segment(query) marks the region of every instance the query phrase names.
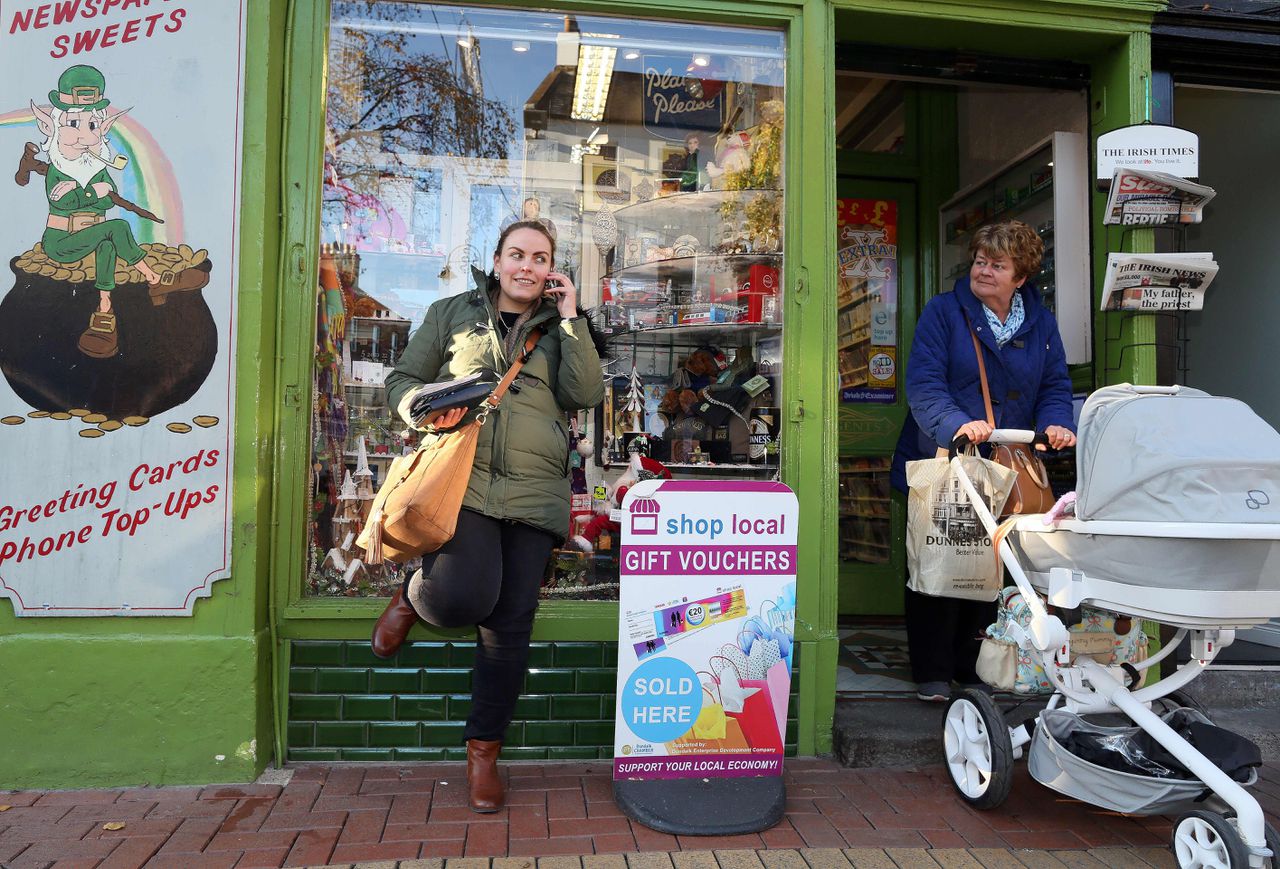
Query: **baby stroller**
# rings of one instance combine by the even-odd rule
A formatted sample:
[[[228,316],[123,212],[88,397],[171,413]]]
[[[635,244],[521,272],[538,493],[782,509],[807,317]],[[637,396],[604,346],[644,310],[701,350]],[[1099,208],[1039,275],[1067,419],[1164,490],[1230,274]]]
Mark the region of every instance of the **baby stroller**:
[[[1135,814],[1183,812],[1174,824],[1173,849],[1180,867],[1262,868],[1280,866],[1280,838],[1246,787],[1256,781],[1256,771],[1243,783],[1224,772],[1150,707],[1170,705],[1170,696],[1199,676],[1240,629],[1280,617],[1280,435],[1242,403],[1184,387],[1142,387],[1125,384],[1097,390],[1085,403],[1078,428],[1076,516],[1054,519],[1037,514],[1018,518],[997,553],[1032,612],[1029,627],[1012,631],[1017,645],[1041,665],[1055,688],[1047,707],[1032,721],[1011,728],[988,693],[969,689],[953,697],[944,716],[943,739],[947,769],[960,796],[975,808],[994,808],[1008,796],[1014,763],[1027,749],[1031,777],[1055,790],[1107,809]],[[1088,656],[1071,657],[1071,633],[1045,603],[1066,611],[1088,606],[1176,627],[1172,641],[1139,665],[1103,666]],[[1062,748],[1073,728],[1123,740],[1136,734],[1174,758],[1188,774],[1183,779],[1150,777],[1090,763]],[[958,461],[952,463],[987,532],[994,535],[998,523]],[[1157,666],[1190,634],[1191,661],[1161,680]],[[1113,731],[1085,721],[1082,716],[1121,712],[1137,726]],[[992,442],[1025,443],[1044,438],[1031,432],[997,430]],[[1145,671],[1150,683],[1139,689]]]

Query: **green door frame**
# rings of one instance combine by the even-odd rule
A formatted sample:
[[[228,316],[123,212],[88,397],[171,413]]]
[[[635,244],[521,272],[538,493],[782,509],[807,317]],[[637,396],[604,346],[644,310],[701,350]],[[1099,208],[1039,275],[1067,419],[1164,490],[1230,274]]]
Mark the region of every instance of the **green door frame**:
[[[903,378],[918,311],[919,285],[919,233],[918,186],[914,180],[881,180],[840,174],[837,178],[837,198],[877,199],[894,200],[898,207],[898,284],[897,397],[892,404],[839,404],[837,414],[839,421],[839,454],[841,458],[863,456],[881,457],[891,455],[907,410]],[[904,533],[905,517],[898,503],[891,503],[890,527],[894,538],[891,543],[892,560],[884,565],[840,561],[839,567],[838,606],[840,613],[894,614],[901,612],[905,565],[899,556],[904,550],[904,542],[898,538]]]

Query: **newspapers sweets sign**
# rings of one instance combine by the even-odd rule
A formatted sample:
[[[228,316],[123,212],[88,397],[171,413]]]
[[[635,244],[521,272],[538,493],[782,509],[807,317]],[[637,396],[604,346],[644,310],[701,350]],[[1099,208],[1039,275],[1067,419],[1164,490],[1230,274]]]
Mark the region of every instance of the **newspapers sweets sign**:
[[[793,492],[781,483],[748,481],[644,481],[629,489],[622,508],[622,527],[619,650],[615,736],[615,780],[634,780],[772,777],[781,776],[790,685],[795,613],[798,502]]]
[[[1139,124],[1120,128],[1101,135],[1097,138],[1097,181],[1101,187],[1110,182],[1117,169],[1132,168],[1162,172],[1184,178],[1199,178],[1199,136],[1192,131],[1165,125]]]
[[[241,0],[51,3],[23,0],[3,4],[0,49],[0,184],[5,210],[0,233],[0,454],[9,458],[0,475],[0,591],[18,616],[186,616],[230,570],[239,196],[245,3]]]

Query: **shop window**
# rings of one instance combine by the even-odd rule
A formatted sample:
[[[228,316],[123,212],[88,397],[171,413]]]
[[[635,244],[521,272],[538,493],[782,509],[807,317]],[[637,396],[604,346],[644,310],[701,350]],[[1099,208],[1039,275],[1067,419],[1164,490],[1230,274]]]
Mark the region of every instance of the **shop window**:
[[[565,415],[573,495],[571,532],[549,562],[543,596],[556,599],[617,599],[618,536],[609,514],[620,485],[665,467],[677,478],[768,478],[777,475],[781,353],[783,33],[771,30],[419,3],[333,2],[329,53],[321,226],[321,287],[318,295],[307,592],[317,596],[386,596],[415,565],[367,565],[355,538],[392,458],[414,448],[416,437],[387,407],[383,382],[433,301],[472,289],[473,268],[488,271],[501,228],[520,218],[541,219],[556,237],[556,268],[572,277],[602,346],[606,400],[600,408]]]

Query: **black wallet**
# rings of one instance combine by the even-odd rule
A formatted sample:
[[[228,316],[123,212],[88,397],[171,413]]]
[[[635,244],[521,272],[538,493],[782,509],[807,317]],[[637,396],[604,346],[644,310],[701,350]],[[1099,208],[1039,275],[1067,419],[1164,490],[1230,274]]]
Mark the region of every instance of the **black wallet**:
[[[483,373],[478,372],[466,377],[444,382],[426,384],[418,389],[410,403],[410,413],[416,426],[428,425],[445,412],[458,407],[475,408],[491,393],[497,385],[496,381],[482,380]]]

